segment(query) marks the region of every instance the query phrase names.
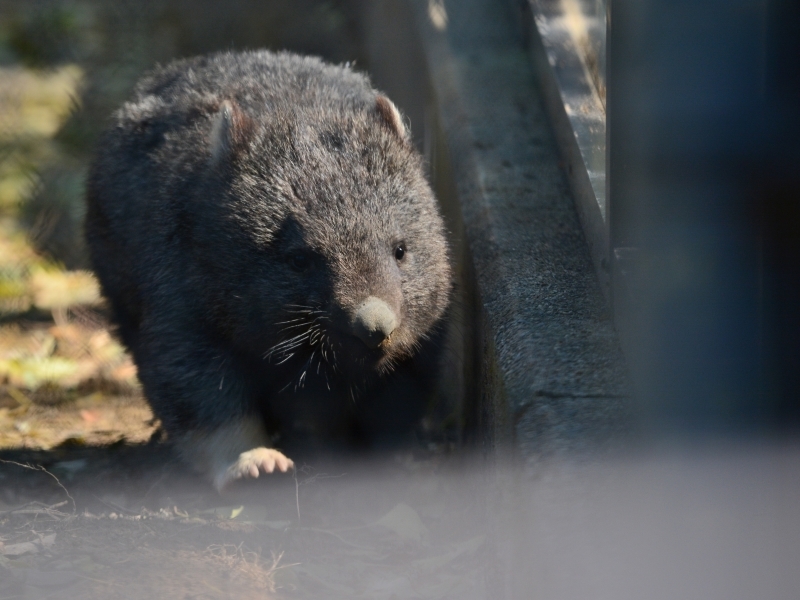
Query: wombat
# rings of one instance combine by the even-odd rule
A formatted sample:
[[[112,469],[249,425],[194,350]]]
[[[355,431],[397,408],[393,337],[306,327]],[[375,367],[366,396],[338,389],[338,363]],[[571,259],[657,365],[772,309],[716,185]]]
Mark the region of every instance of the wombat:
[[[285,52],[223,53],[174,62],[144,76],[99,143],[88,180],[86,234],[91,259],[122,341],[132,352],[149,404],[182,455],[209,477],[219,490],[235,479],[291,468],[294,463],[271,445],[310,432],[371,442],[410,427],[420,418],[425,395],[422,373],[430,373],[431,347],[451,298],[451,267],[443,220],[401,115],[389,99],[372,88],[367,78],[349,68]]]

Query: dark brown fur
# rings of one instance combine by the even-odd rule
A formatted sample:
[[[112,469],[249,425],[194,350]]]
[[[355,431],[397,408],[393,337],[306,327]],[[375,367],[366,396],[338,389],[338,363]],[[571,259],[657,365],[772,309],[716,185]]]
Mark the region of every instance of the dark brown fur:
[[[261,52],[219,54],[173,63],[144,77],[102,140],[90,174],[86,234],[94,266],[113,311],[120,335],[133,354],[149,401],[170,436],[220,487],[240,476],[253,474],[252,461],[236,467],[238,456],[266,444],[277,431],[286,437],[303,422],[325,423],[333,429],[354,418],[364,432],[409,427],[419,415],[419,392],[402,387],[414,378],[413,363],[448,307],[451,282],[448,248],[436,203],[400,116],[390,101],[371,88],[367,79],[345,67],[327,65],[316,58]],[[377,347],[363,341],[364,304],[372,301],[385,330]],[[254,473],[271,467],[260,461]]]

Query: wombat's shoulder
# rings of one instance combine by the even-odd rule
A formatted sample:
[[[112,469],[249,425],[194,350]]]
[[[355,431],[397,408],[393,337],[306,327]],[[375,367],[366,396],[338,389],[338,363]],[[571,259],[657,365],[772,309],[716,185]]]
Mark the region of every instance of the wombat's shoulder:
[[[368,78],[344,65],[330,65],[315,57],[302,56],[287,52],[260,51],[226,52],[180,60],[156,68],[144,76],[135,87],[132,99],[123,107],[118,116],[131,118],[140,113],[150,114],[180,110],[181,106],[187,107],[212,104],[222,99],[231,99],[248,112],[257,114],[289,108],[296,112],[305,108],[318,110],[322,107],[357,108],[374,103],[375,93]]]

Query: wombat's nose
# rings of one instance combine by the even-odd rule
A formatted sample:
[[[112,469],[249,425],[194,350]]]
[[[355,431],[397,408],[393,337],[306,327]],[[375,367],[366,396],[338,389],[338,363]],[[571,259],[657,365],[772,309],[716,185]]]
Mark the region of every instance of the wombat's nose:
[[[353,333],[363,341],[369,348],[376,348],[386,339],[390,336],[397,326],[397,318],[394,312],[383,300],[370,295],[357,309],[353,321]]]

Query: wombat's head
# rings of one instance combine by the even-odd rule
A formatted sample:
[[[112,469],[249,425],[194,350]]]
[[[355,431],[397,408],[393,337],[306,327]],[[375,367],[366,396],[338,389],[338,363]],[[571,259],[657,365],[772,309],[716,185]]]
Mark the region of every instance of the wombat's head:
[[[221,192],[225,195],[222,244],[215,259],[223,262],[231,290],[224,304],[235,305],[228,319],[235,324],[236,338],[258,348],[271,364],[280,364],[302,385],[304,377],[320,374],[335,379],[335,373],[388,372],[397,361],[409,357],[430,334],[448,306],[452,282],[448,246],[436,202],[397,108],[385,97],[366,87],[347,97],[314,104],[281,107],[280,118],[258,118],[230,99],[222,102],[209,128],[209,167],[224,184]]]

